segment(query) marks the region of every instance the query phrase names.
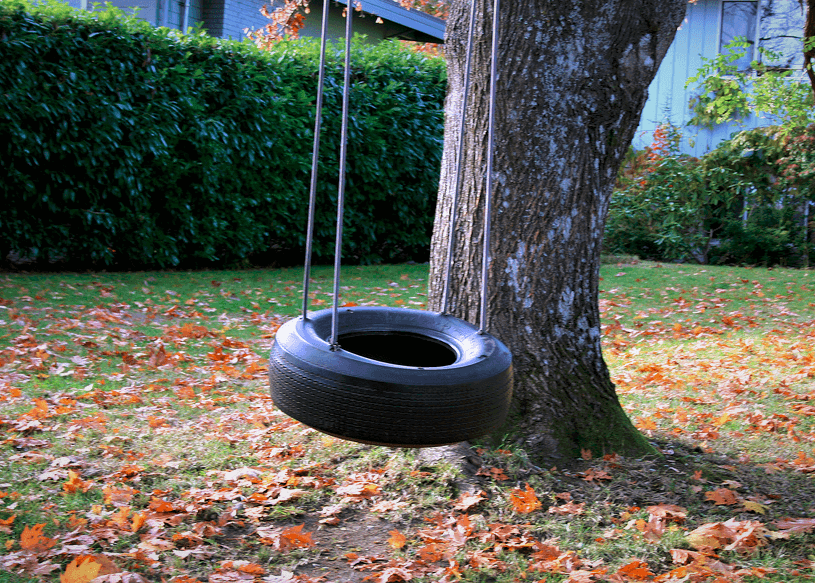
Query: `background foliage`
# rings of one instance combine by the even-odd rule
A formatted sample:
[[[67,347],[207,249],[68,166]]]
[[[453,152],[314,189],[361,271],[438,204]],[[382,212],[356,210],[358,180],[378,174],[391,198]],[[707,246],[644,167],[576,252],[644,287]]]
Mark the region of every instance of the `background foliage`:
[[[742,37],[727,45],[729,51],[704,61],[697,74],[687,80],[686,87],[695,84],[698,92],[689,105],[694,115],[688,125],[711,127],[753,115],[771,119],[776,125],[739,132],[702,157],[696,158],[680,154],[681,129],[666,124],[654,133],[654,143],[643,152],[632,152],[621,171],[610,209],[605,245],[608,252],[631,253],[652,259],[712,263],[808,266],[815,247],[815,191],[812,186],[815,173],[815,118],[812,89],[807,84],[794,80],[790,70],[773,70],[755,60],[747,72],[735,66],[749,45]],[[778,55],[761,51],[771,59]]]
[[[0,255],[78,266],[157,267],[300,261],[304,243],[319,47],[311,40],[281,42],[263,53],[250,44],[218,40],[201,33],[182,35],[125,16],[111,8],[89,13],[52,3],[37,7],[16,0],[0,2],[0,194],[4,211],[0,219]],[[372,262],[423,258],[429,246],[443,135],[444,62],[404,50],[397,42],[368,46],[358,42],[354,49],[344,254],[349,261]],[[315,249],[316,261],[333,255],[342,57],[333,47],[329,50]]]
[[[664,126],[656,132],[654,144],[642,152],[632,154],[621,172],[611,205],[606,230],[605,250],[616,253],[631,253],[651,259],[705,263],[808,266],[815,249],[812,175],[815,171],[815,124],[789,132],[775,126],[742,131],[699,159],[681,155],[676,147],[679,137],[677,129]]]
[[[768,67],[765,63],[757,60],[752,61],[749,69],[740,71],[736,63],[745,56],[750,44],[744,37],[738,37],[724,47],[727,51],[718,54],[710,59],[702,58],[702,65],[695,75],[688,79],[685,86],[695,86],[697,95],[688,103],[694,115],[688,124],[711,128],[719,124],[741,119],[751,114],[774,119],[782,131],[803,127],[815,121],[815,110],[813,106],[813,89],[807,84],[794,79],[795,71]],[[780,54],[758,47],[763,61],[771,62],[780,58]],[[808,47],[814,40],[809,38],[805,43]]]

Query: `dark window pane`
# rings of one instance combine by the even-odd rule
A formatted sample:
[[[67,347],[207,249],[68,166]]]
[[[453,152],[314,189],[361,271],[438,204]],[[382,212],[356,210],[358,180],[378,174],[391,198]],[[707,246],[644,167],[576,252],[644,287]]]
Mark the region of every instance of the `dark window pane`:
[[[751,45],[744,57],[733,63],[741,69],[748,68],[754,58],[753,47],[755,37],[757,14],[757,2],[735,1],[723,1],[722,6],[722,28],[719,52],[728,52],[724,47],[737,37],[745,37]]]

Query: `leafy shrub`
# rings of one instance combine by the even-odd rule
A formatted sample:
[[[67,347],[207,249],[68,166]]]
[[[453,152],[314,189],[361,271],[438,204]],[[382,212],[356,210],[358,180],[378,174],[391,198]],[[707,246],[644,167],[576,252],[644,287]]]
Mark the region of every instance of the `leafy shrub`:
[[[160,267],[279,261],[295,256],[299,262],[304,244],[319,46],[310,40],[280,43],[265,53],[250,44],[218,40],[201,33],[188,36],[150,26],[110,8],[90,13],[51,3],[36,8],[20,0],[0,2],[0,171],[5,178],[0,186],[0,252],[39,261],[60,260],[77,266]],[[445,78],[444,62],[414,54],[391,42],[371,47],[357,42],[354,49],[344,253],[349,260],[368,262],[427,255],[441,153]],[[318,188],[315,260],[333,256],[341,97],[341,50],[330,48]]]
[[[807,207],[813,199],[812,182],[801,178],[815,172],[815,125],[794,136],[780,134],[777,128],[762,128],[741,132],[700,159],[679,155],[675,128],[660,128],[655,134],[655,143],[644,152],[630,156],[613,196],[606,228],[605,250],[614,253],[629,253],[656,260],[691,261],[702,263],[808,265],[810,254],[814,251],[811,224],[805,223],[809,214]]]

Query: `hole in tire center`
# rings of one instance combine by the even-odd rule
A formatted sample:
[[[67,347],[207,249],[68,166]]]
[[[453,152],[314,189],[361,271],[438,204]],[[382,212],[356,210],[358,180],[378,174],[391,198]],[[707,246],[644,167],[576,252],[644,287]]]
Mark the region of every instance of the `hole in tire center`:
[[[437,339],[417,334],[386,331],[384,332],[357,332],[338,336],[338,341],[342,349],[365,358],[395,365],[428,368],[441,367],[453,364],[458,358],[457,352],[449,345]]]

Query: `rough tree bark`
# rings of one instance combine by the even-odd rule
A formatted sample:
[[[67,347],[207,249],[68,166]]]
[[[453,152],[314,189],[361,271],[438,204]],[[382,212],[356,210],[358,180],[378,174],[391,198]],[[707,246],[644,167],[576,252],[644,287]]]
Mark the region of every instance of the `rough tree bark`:
[[[633,138],[647,95],[647,89],[685,14],[687,0],[505,0],[501,6],[495,143],[492,259],[489,272],[488,330],[505,342],[514,355],[515,389],[512,426],[531,454],[539,459],[565,459],[578,456],[584,447],[596,455],[612,452],[631,454],[653,451],[622,410],[602,355],[598,298],[600,253],[605,219],[618,167]],[[462,191],[456,232],[450,312],[475,323],[478,317],[483,211],[490,37],[492,1],[477,0],[476,42],[467,128]],[[461,106],[469,0],[453,0],[445,47],[448,62],[449,90],[442,174],[431,253],[430,308],[438,310],[442,293]]]
[[[806,0],[806,17],[803,35],[805,40],[815,37],[815,0]],[[815,94],[815,48],[808,50],[804,49],[804,63],[813,92]]]

